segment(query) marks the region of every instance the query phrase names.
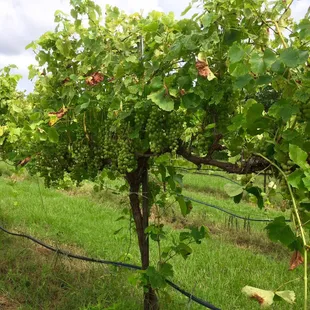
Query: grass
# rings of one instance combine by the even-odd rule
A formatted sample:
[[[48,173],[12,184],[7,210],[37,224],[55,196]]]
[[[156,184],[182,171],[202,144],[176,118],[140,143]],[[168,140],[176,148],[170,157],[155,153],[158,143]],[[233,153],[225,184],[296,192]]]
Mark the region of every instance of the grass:
[[[284,216],[289,219],[289,213],[280,211],[273,208],[268,208],[261,210],[257,207],[255,203],[249,203],[249,197],[247,197],[238,204],[233,203],[232,199],[224,192],[224,185],[230,182],[222,178],[205,175],[194,175],[189,173],[184,175],[183,183],[185,184],[183,194],[204,202],[219,206],[240,216],[261,219],[271,219],[280,216]],[[202,205],[197,203],[194,203],[195,210],[199,217],[203,217],[208,218],[209,221],[215,223],[224,223],[229,219],[222,212]],[[251,226],[255,229],[262,230],[266,224],[257,222],[251,222]],[[240,226],[242,226],[242,221],[240,221]]]
[[[17,180],[13,178],[0,178],[0,219],[6,226],[17,231],[24,231],[57,246],[75,252],[111,260],[123,260],[129,246],[130,237],[127,220],[116,221],[126,204],[122,197],[101,192],[100,197],[86,197],[90,190],[73,195],[50,189],[45,189],[38,179]],[[141,309],[141,289],[129,284],[128,279],[134,273],[126,270],[78,262],[47,253],[25,240],[21,240],[0,233],[0,297],[10,300],[17,309]],[[181,286],[222,309],[238,310],[243,309],[259,309],[259,305],[242,295],[241,288],[247,284],[265,289],[275,289],[283,283],[303,275],[300,269],[288,273],[289,257],[287,251],[268,242],[260,231],[261,226],[257,226],[250,235],[243,230],[238,231],[225,228],[225,222],[222,215],[216,211],[196,205],[188,222],[206,223],[213,222],[214,234],[200,245],[194,245],[193,255],[185,261],[178,256],[173,262],[175,273],[174,281]],[[220,197],[193,189],[210,183],[220,191],[222,179],[215,181],[204,176],[185,176],[184,183],[189,184],[193,187],[187,194],[212,203],[218,203],[232,210],[253,216],[264,216],[263,212],[247,203],[235,205],[224,194]],[[171,298],[161,294],[161,309],[189,309],[188,300],[170,288],[166,288]],[[302,309],[302,282],[287,284],[283,289],[294,289],[297,295],[297,302],[293,306],[283,303],[275,304],[272,309]],[[140,264],[136,240],[133,235],[130,250],[130,263]],[[167,243],[179,232],[169,225]],[[152,243],[152,257],[156,258],[157,248]],[[268,216],[283,214],[273,210],[268,210]],[[191,302],[190,309],[203,309]],[[113,233],[123,227],[117,235]]]

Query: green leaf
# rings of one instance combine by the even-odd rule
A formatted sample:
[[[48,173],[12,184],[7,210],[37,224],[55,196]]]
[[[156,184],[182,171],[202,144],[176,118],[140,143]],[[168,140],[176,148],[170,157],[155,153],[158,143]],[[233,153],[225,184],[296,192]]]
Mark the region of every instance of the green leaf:
[[[251,70],[252,68],[253,73],[258,74],[262,74],[266,70],[266,66],[264,61],[262,55],[261,55],[257,53],[253,53],[251,56],[250,61],[249,61],[251,65]]]
[[[200,97],[194,93],[189,93],[181,97],[182,102],[182,106],[187,109],[196,108],[198,108],[197,107],[201,101]]]
[[[274,117],[277,118],[280,116],[283,120],[283,121],[287,122],[292,116],[297,114],[299,112],[299,108],[297,106],[293,105],[288,102],[284,100],[280,100],[271,106],[268,112],[269,115]]]
[[[25,48],[26,50],[31,48],[31,49],[35,50],[37,46],[37,43],[33,41],[32,42],[28,44]]]
[[[263,60],[264,60],[266,67],[270,68],[269,67],[276,61],[276,55],[270,48],[266,48],[264,52]]]
[[[309,166],[307,162],[308,155],[306,152],[296,145],[290,144],[289,147],[289,156],[292,161],[300,167],[304,169],[307,169]]]
[[[278,59],[279,60],[277,60],[271,65],[271,69],[273,72],[280,73],[280,74],[284,73],[285,69],[285,67],[283,63]]]
[[[164,85],[162,78],[159,76],[157,76],[153,78],[151,82],[150,87],[152,91],[157,91],[161,89],[163,89],[163,85]]]
[[[224,185],[224,189],[227,194],[231,197],[234,197],[239,195],[243,193],[243,187],[240,185],[233,183],[228,183]]]
[[[58,39],[56,42],[56,46],[57,48],[60,52],[62,54],[65,56],[68,56],[71,48],[71,45],[69,41],[66,41]]]
[[[174,274],[173,267],[171,264],[167,263],[160,263],[159,266],[159,271],[165,278],[169,277],[173,277]]]
[[[290,304],[294,304],[296,299],[295,292],[293,291],[287,290],[285,291],[276,291],[275,294],[276,295],[280,297],[284,300]]]
[[[239,202],[240,204],[241,199],[242,201],[243,193],[242,193],[238,195],[233,197],[234,203],[238,204]]]
[[[235,83],[236,87],[241,89],[242,88],[249,84],[249,82],[253,80],[252,76],[249,74],[245,74],[245,75],[237,77],[235,81]]]
[[[262,120],[262,114],[264,110],[264,106],[260,103],[253,103],[248,109],[246,115],[246,119],[247,123],[246,125],[248,130],[257,130],[258,127],[262,127],[264,125],[260,122],[259,124],[256,122]]]
[[[300,63],[299,53],[298,50],[292,47],[291,47],[284,49],[280,54],[280,59],[286,66],[291,67],[293,68],[298,66]]]
[[[293,243],[296,239],[296,237],[290,226],[285,222],[285,218],[282,216],[274,219],[273,222],[269,223],[266,227],[267,233],[269,238],[274,242],[279,241],[283,244],[287,246],[288,246]]]
[[[204,15],[201,19],[202,24],[204,28],[206,28],[210,27],[210,26],[217,18],[219,16],[214,13],[208,13]]]
[[[264,290],[254,287],[248,286],[246,286],[242,288],[242,292],[250,298],[255,300],[258,301],[262,308],[265,308],[271,306],[273,303],[274,296],[274,292],[270,290]]]
[[[204,226],[201,226],[200,229],[198,227],[194,227],[190,228],[191,230],[191,235],[197,244],[201,244],[201,240],[205,238],[206,238],[207,234],[207,232]]]
[[[6,131],[7,127],[5,126],[0,126],[0,137],[2,137],[3,136],[5,131]]]
[[[12,110],[17,113],[21,113],[22,111],[22,109],[14,104],[12,106]]]
[[[254,187],[246,188],[246,190],[247,192],[253,195],[257,198],[257,202],[258,206],[260,209],[264,208],[264,201],[262,196],[261,193],[262,192],[260,188],[256,186],[252,186]]]
[[[184,259],[187,259],[190,254],[192,253],[192,248],[187,245],[183,243],[180,243],[175,249],[176,252],[181,254]]]
[[[229,50],[228,55],[230,59],[231,64],[238,62],[243,59],[245,53],[243,49],[240,45],[234,44]]]
[[[193,4],[189,4],[181,14],[181,16],[182,16],[186,15],[189,11],[190,9],[191,11],[192,5]]]
[[[152,288],[156,289],[157,288],[162,288],[166,286],[165,278],[152,266],[149,266],[146,271],[146,275],[148,276],[148,279],[152,287]]]
[[[296,188],[300,188],[302,185],[302,178],[304,175],[303,171],[299,169],[296,170],[288,176],[288,181],[291,186]]]
[[[309,175],[305,175],[307,176],[302,179],[303,181],[303,183],[308,190],[309,192],[310,190],[310,176]]]
[[[166,111],[172,111],[174,108],[174,102],[169,95],[168,93],[167,95],[165,90],[161,90],[157,92],[152,93],[146,97],[150,100],[163,110]]]
[[[183,196],[178,196],[177,199],[178,202],[181,210],[182,215],[185,216],[190,213],[191,209],[191,205],[188,200],[186,201]]]
[[[243,76],[249,73],[249,69],[245,64],[241,63],[238,62],[238,63],[230,65],[229,68],[230,71],[232,76],[237,77]]]
[[[59,141],[59,135],[57,131],[54,127],[49,127],[51,128],[48,128],[47,132],[49,140],[50,140],[50,142],[54,143],[58,143]]]

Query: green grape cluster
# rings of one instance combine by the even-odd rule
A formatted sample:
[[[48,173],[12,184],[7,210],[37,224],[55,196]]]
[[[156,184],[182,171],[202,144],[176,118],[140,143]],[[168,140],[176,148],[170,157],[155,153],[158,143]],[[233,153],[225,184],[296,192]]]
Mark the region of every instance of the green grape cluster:
[[[134,170],[136,167],[136,163],[134,151],[130,142],[130,141],[123,140],[119,139],[117,146],[118,151],[117,164],[118,171],[121,173],[125,173]]]
[[[37,155],[35,165],[30,165],[29,169],[31,174],[39,173],[43,178],[44,176],[45,184],[47,187],[58,185],[58,182],[64,178],[65,171],[69,170],[68,169],[68,148],[66,142],[62,142],[58,144],[46,144],[42,147],[43,146],[37,148],[40,150]]]
[[[175,151],[178,146],[178,141],[182,135],[183,131],[184,116],[176,111],[168,112],[163,111],[156,106],[152,106],[146,126],[146,134],[149,140],[150,146],[150,150],[155,153],[160,153],[168,150]]]
[[[139,131],[141,131],[145,130],[146,122],[147,124],[148,115],[148,111],[147,111],[144,109],[138,109],[135,111],[134,122],[134,127],[139,129]]]
[[[197,149],[200,154],[207,154],[208,150],[209,147],[212,142],[211,141],[210,137],[202,134],[198,136],[197,143]]]

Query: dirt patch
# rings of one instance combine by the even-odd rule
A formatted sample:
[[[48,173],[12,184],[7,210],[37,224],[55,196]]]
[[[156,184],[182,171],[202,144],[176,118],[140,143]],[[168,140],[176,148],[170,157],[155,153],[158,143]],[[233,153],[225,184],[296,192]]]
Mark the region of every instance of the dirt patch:
[[[15,302],[11,300],[5,296],[0,295],[0,309],[3,310],[17,310],[19,305]]]

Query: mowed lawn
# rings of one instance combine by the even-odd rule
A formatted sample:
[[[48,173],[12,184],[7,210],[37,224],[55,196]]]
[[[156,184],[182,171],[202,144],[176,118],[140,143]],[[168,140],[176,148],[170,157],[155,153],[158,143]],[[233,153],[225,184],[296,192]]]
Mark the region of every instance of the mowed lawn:
[[[133,230],[129,233],[129,220],[117,220],[128,205],[126,197],[118,196],[106,191],[100,193],[100,197],[90,190],[76,194],[44,188],[43,183],[37,178],[16,179],[3,176],[0,180],[0,219],[3,226],[15,231],[25,232],[56,246],[70,251],[108,260],[123,261],[139,265],[139,255]],[[251,235],[239,225],[237,230],[228,229],[225,225],[225,216],[218,211],[194,204],[194,209],[184,225],[194,223],[212,225],[210,237],[201,244],[193,246],[193,253],[186,261],[179,257],[172,260],[175,271],[174,282],[190,292],[222,309],[261,309],[258,304],[242,295],[241,290],[243,286],[250,285],[265,289],[276,289],[284,283],[302,276],[302,270],[288,271],[290,254],[282,248],[269,242],[264,235],[263,224],[253,224]],[[132,284],[135,273],[124,269],[78,262],[49,253],[27,240],[20,240],[0,232],[0,296],[20,309],[142,309],[141,289]],[[216,204],[246,216],[267,218],[283,214],[269,209],[267,214],[252,205],[244,202],[235,206],[222,190],[221,182],[228,182],[219,178],[206,176],[186,175],[184,181],[186,195]],[[168,287],[161,294],[161,309],[204,309]],[[295,289],[297,300],[294,306],[283,303],[275,303],[272,309],[302,309],[302,281],[296,281],[288,284],[280,289]],[[183,229],[182,225],[167,225],[168,235],[167,244]],[[154,264],[158,256],[156,245],[152,243],[152,255]]]

